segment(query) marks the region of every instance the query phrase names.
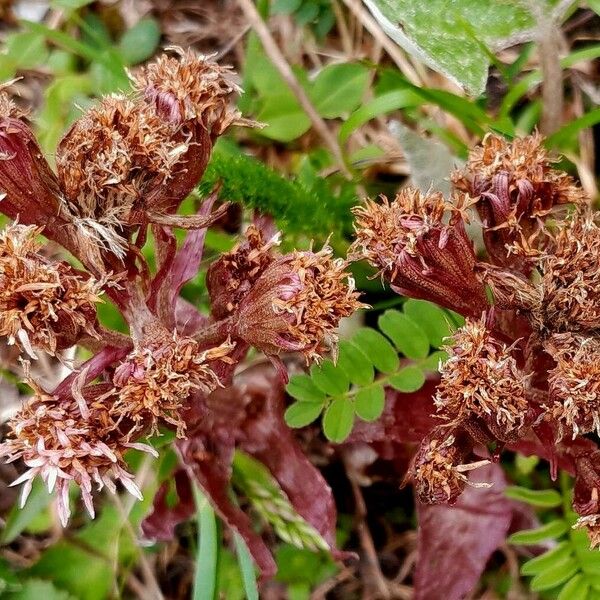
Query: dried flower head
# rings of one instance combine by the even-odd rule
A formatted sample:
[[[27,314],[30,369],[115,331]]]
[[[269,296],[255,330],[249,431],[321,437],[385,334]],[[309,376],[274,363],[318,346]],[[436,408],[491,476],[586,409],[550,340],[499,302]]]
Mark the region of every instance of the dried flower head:
[[[561,437],[565,429],[572,434],[573,439],[579,435],[595,432],[600,433],[600,339],[564,333],[554,335],[545,342],[544,346],[549,355],[557,362],[555,368],[548,373],[550,407],[547,414],[553,421],[558,423]]]
[[[573,216],[571,221],[557,232],[551,251],[540,261],[542,300],[541,306],[536,318],[540,327],[552,331],[588,331],[600,329],[600,270],[598,266],[600,259],[600,228],[589,213]]]
[[[18,108],[12,99],[6,92],[1,91],[4,85],[0,85],[0,120],[10,118],[14,118],[19,119],[23,117],[25,113]]]
[[[448,430],[441,430],[431,437],[424,439],[414,459],[410,473],[414,483],[416,493],[420,501],[426,504],[454,504],[468,483],[476,487],[489,487],[488,483],[471,483],[465,473],[489,463],[488,459],[471,463],[463,464],[467,453],[467,448],[465,444]]]
[[[585,516],[579,518],[573,528],[581,528],[586,530],[587,532],[590,543],[590,548],[592,549],[600,547],[600,514],[593,514]]]
[[[279,244],[279,233],[265,242],[262,232],[252,224],[245,232],[245,239],[239,243],[230,251],[221,255],[217,260],[212,263],[207,273],[207,286],[211,300],[211,312],[216,319],[222,319],[233,313],[241,300],[250,290],[256,281],[265,270],[275,259],[271,248]]]
[[[358,301],[359,293],[355,291],[353,279],[346,270],[347,264],[343,259],[332,259],[332,249],[327,246],[318,252],[294,252],[276,259],[255,282],[251,290],[241,301],[235,317],[234,335],[270,355],[277,355],[283,352],[303,352],[308,360],[318,360],[328,346],[334,349],[337,339],[335,332],[341,319],[349,316],[358,309],[365,306]]]
[[[159,423],[163,422],[176,427],[178,437],[184,437],[186,426],[181,414],[188,397],[193,390],[199,389],[206,393],[211,392],[221,384],[208,363],[215,360],[227,361],[233,345],[227,342],[209,350],[200,351],[197,342],[191,338],[179,336],[175,331],[171,334],[161,328],[147,335],[123,363],[117,367],[113,380],[118,392],[118,397],[111,410],[111,414],[120,421],[131,423],[129,435],[150,428],[151,433],[157,433]]]
[[[519,369],[515,360],[511,355],[511,349],[494,338],[486,327],[486,321],[484,317],[477,321],[467,319],[465,325],[456,331],[448,343],[447,350],[450,358],[441,366],[441,380],[436,392],[435,401],[439,416],[456,425],[475,419],[484,423],[497,439],[508,441],[527,423],[528,410],[529,406],[527,398],[528,379]]]
[[[139,71],[133,78],[134,85],[154,106],[163,119],[175,124],[179,124],[186,121],[198,121],[209,131],[213,139],[221,134],[233,123],[239,119],[239,113],[229,106],[231,96],[239,92],[240,88],[231,81],[231,68],[220,66],[206,57],[197,55],[191,50],[184,51],[180,48],[172,47],[175,56],[163,55]]]
[[[74,482],[81,488],[82,496],[86,509],[93,518],[94,512],[91,491],[94,482],[100,489],[106,486],[113,494],[116,490],[114,482],[121,482],[130,493],[141,499],[141,494],[131,475],[127,470],[123,455],[128,448],[136,448],[155,454],[154,450],[141,444],[129,443],[123,439],[108,412],[107,408],[114,393],[109,385],[101,384],[83,389],[89,409],[86,419],[82,416],[77,402],[72,398],[62,399],[49,395],[33,382],[27,381],[34,390],[34,394],[25,404],[21,410],[9,423],[9,434],[0,447],[0,456],[7,457],[8,463],[21,458],[28,468],[12,485],[24,483],[21,499],[21,506],[25,503],[31,489],[34,477],[40,476],[47,485],[50,493],[56,488],[59,514],[62,523],[65,527],[70,514],[69,501],[69,483]]]
[[[73,345],[84,333],[95,337],[96,312],[95,303],[99,302],[102,283],[79,274],[66,263],[50,262],[38,253],[40,246],[36,239],[39,230],[32,226],[12,224],[0,233],[0,335],[8,337],[9,344],[17,344],[35,359],[34,347],[40,348],[51,354]]]
[[[184,139],[147,104],[120,96],[107,96],[76,121],[59,145],[57,153],[57,168],[60,182],[71,212],[85,224],[90,236],[104,243],[114,251],[121,254],[124,243],[116,231],[139,220],[149,194],[167,183],[184,164],[179,164],[189,148],[189,140]]]
[[[568,204],[585,205],[588,201],[584,192],[569,175],[554,168],[543,143],[544,139],[538,134],[515,139],[510,142],[501,136],[491,133],[485,136],[481,145],[471,151],[467,164],[464,168],[453,173],[452,179],[455,187],[479,199],[477,207],[484,226],[484,239],[491,259],[500,264],[513,264],[525,270],[525,265],[516,255],[536,254],[546,241],[540,230],[543,220],[556,206]]]
[[[488,306],[484,287],[475,274],[476,259],[473,246],[465,231],[463,216],[468,200],[463,197],[456,197],[457,206],[447,204],[440,193],[423,194],[415,188],[406,188],[400,192],[391,204],[384,198],[381,204],[370,201],[365,205],[355,208],[356,222],[356,239],[351,250],[351,256],[355,261],[365,257],[382,275],[396,292],[415,298],[430,300],[454,310],[477,317]]]

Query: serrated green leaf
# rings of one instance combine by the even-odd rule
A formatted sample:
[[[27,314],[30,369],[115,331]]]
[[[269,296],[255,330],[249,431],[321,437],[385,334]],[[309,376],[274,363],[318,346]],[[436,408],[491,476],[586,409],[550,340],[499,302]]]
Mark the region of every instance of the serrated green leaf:
[[[400,352],[409,358],[416,359],[426,358],[429,353],[430,344],[427,335],[424,331],[413,319],[397,310],[392,309],[386,311],[379,317],[378,322],[379,327],[394,343]]]
[[[555,490],[532,490],[527,488],[516,486],[508,486],[505,491],[506,496],[512,499],[527,503],[532,506],[544,508],[552,508],[560,506],[562,503],[562,496]]]
[[[533,576],[544,571],[568,557],[573,553],[572,545],[567,541],[562,541],[550,550],[524,563],[521,568],[521,574],[525,576]]]
[[[546,524],[538,528],[534,529],[520,531],[509,536],[508,542],[515,545],[531,545],[536,544],[547,539],[558,538],[569,530],[569,525],[564,519],[557,519]]]
[[[567,557],[560,562],[554,565],[550,568],[536,575],[530,583],[530,587],[532,591],[537,592],[555,588],[573,577],[578,572],[578,566],[576,560],[572,557]]]
[[[286,387],[287,393],[293,398],[301,402],[314,403],[324,403],[325,399],[325,393],[317,387],[309,375],[303,374],[298,374],[291,377]]]
[[[161,34],[159,23],[153,18],[148,17],[140,20],[130,29],[126,31],[119,41],[118,48],[126,63],[130,65],[134,65],[142,62],[152,57],[160,42]]]
[[[409,299],[403,306],[403,311],[417,323],[426,333],[432,347],[437,348],[441,347],[444,339],[450,335],[455,328],[450,317],[446,311],[435,304],[424,300]]]
[[[351,400],[347,398],[335,398],[326,410],[323,419],[323,430],[326,437],[331,441],[335,443],[339,443],[345,440],[351,432],[354,420],[354,406]]]
[[[373,382],[374,378],[374,372],[373,365],[361,349],[351,342],[347,340],[342,340],[339,344],[339,351],[337,363],[338,367],[346,374],[351,383],[358,385],[364,386]]]
[[[311,402],[295,402],[286,409],[284,416],[285,421],[288,426],[294,428],[301,428],[315,421],[321,413],[323,409],[323,404]]]
[[[590,585],[583,575],[577,574],[566,583],[558,595],[556,600],[585,600],[589,591]]]
[[[319,365],[312,365],[310,372],[312,380],[318,389],[331,396],[336,396],[344,394],[348,391],[349,385],[349,379],[341,368],[338,368],[331,360],[326,359]]]
[[[355,396],[355,410],[357,415],[362,419],[366,421],[374,421],[380,417],[385,407],[385,392],[383,386],[379,385],[361,389]]]
[[[393,373],[398,369],[399,363],[399,359],[396,351],[389,341],[381,334],[373,329],[365,327],[358,330],[353,337],[352,340],[369,358],[380,372],[385,373]]]
[[[389,384],[398,391],[408,393],[419,390],[425,384],[425,377],[421,369],[415,366],[409,366],[400,370],[397,374],[393,375],[389,378]]]
[[[518,2],[499,2],[495,0],[453,0],[451,4],[446,0],[430,0],[426,2],[416,3],[411,0],[364,0],[367,5],[386,33],[407,52],[426,62],[429,66],[461,85],[474,96],[484,92],[491,53],[489,47],[500,48],[516,34],[533,39],[535,20],[525,5]]]
[[[314,82],[310,95],[317,110],[324,118],[338,118],[352,111],[359,106],[369,80],[369,69],[363,65],[350,63],[330,64],[320,71]]]

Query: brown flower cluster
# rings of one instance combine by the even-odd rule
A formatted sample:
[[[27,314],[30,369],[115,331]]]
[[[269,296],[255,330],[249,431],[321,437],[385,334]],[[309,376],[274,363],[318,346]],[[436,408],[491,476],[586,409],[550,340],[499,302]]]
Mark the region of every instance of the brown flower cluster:
[[[578,442],[586,434],[600,432],[600,230],[584,192],[570,175],[556,169],[538,134],[510,141],[491,133],[472,151],[465,167],[452,175],[455,191],[449,204],[435,191],[424,194],[410,188],[401,191],[393,202],[370,203],[356,209],[356,236],[351,257],[367,259],[398,294],[434,301],[467,317],[466,323],[447,342],[448,359],[443,365],[435,399],[437,414],[446,424],[424,439],[410,472],[422,501],[454,500],[466,482],[461,468],[473,455],[482,457],[481,448],[493,448],[496,458],[506,444],[518,445],[523,438],[539,438],[541,444],[551,444],[550,456],[554,456],[556,444]],[[599,545],[600,477],[588,463],[577,470],[589,474],[580,477],[574,506],[581,516],[580,525],[588,528],[593,545]],[[478,210],[485,246],[477,258],[466,230],[471,206]]]
[[[95,304],[100,301],[102,283],[84,274],[79,274],[66,263],[48,260],[39,253],[41,245],[36,239],[40,231],[37,227],[12,224],[0,232],[0,336],[7,336],[9,344],[16,344],[33,358],[37,358],[34,348],[41,349],[51,354],[73,345],[85,334],[95,337],[96,310]]]

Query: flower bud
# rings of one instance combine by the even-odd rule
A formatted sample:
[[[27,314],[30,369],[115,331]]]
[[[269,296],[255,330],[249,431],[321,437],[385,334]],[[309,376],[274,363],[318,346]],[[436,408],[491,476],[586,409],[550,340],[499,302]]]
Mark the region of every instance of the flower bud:
[[[17,344],[31,356],[36,358],[33,348],[39,348],[51,354],[74,345],[84,333],[95,337],[96,313],[95,303],[99,302],[102,283],[78,273],[67,263],[49,261],[38,253],[39,245],[35,238],[40,231],[33,226],[9,225],[0,235],[0,335],[7,336],[10,344]]]
[[[347,263],[341,259],[332,259],[332,248],[326,247],[318,252],[296,252],[280,257],[264,270],[249,292],[239,303],[232,334],[238,337],[269,355],[278,355],[283,352],[302,352],[308,360],[318,360],[329,345],[335,349],[337,338],[335,331],[343,317],[348,317],[356,310],[365,306],[358,301],[359,293],[354,290],[354,281],[346,270]]]
[[[371,265],[380,270],[382,277],[389,281],[393,290],[400,294],[415,298],[428,300],[467,315],[479,316],[488,305],[484,287],[475,274],[476,259],[472,243],[467,236],[461,211],[465,208],[466,198],[457,198],[458,206],[454,207],[445,203],[441,194],[431,193],[424,195],[417,189],[408,188],[401,191],[391,204],[385,198],[381,204],[370,201],[366,205],[353,209],[356,216],[356,239],[351,250],[352,260],[367,259]],[[443,222],[449,214],[449,223]]]
[[[171,334],[161,327],[148,332],[129,356],[115,371],[113,382],[118,392],[118,398],[110,413],[120,421],[125,420],[132,424],[129,435],[150,428],[151,433],[157,433],[159,423],[163,422],[176,427],[178,437],[185,437],[186,424],[182,417],[182,412],[188,397],[192,391],[198,389],[209,394],[221,384],[208,363],[215,360],[228,361],[228,356],[233,348],[232,343],[226,342],[217,347],[200,352],[197,342],[191,338],[179,336],[175,331]]]
[[[28,381],[35,393],[9,423],[9,434],[0,447],[0,456],[7,457],[8,463],[21,458],[29,469],[11,485],[24,483],[20,505],[25,503],[31,489],[34,478],[40,476],[51,492],[56,488],[59,514],[62,523],[65,527],[70,516],[69,499],[69,484],[74,481],[81,489],[83,501],[90,515],[95,516],[91,492],[93,482],[100,488],[106,486],[113,494],[116,490],[114,482],[121,482],[128,491],[141,500],[141,494],[123,459],[123,452],[132,447],[154,453],[152,449],[141,444],[129,444],[121,435],[116,424],[110,416],[107,409],[113,394],[111,387],[105,384],[89,386],[82,391],[88,404],[87,418],[83,418],[78,404],[72,397],[60,399],[48,394],[32,382]]]
[[[469,444],[460,433],[457,438],[452,432],[446,429],[439,429],[430,437],[424,439],[413,461],[409,474],[413,481],[416,495],[420,501],[426,504],[454,504],[469,482],[468,477],[464,474],[488,463],[488,459],[469,464],[462,464],[469,452]],[[489,487],[489,484],[469,484],[478,487]]]
[[[565,173],[552,168],[552,162],[543,144],[544,138],[538,134],[515,139],[511,142],[496,134],[490,133],[485,136],[481,145],[471,150],[467,164],[464,169],[453,172],[452,180],[456,188],[478,199],[477,208],[484,226],[484,239],[491,258],[496,263],[523,267],[515,256],[509,256],[506,246],[521,247],[525,254],[536,251],[536,247],[545,243],[544,236],[538,236],[541,221],[557,206],[568,204],[584,205],[588,202],[584,191],[576,185],[572,177]]]
[[[549,373],[548,377],[550,406],[548,415],[558,424],[561,438],[565,429],[574,437],[593,432],[600,434],[600,339],[564,333],[554,335],[544,343],[545,350],[556,360],[556,366]]]
[[[441,380],[434,400],[440,417],[457,426],[472,420],[483,423],[496,439],[506,441],[514,439],[529,420],[529,404],[527,398],[528,378],[519,370],[515,359],[510,355],[511,349],[494,338],[486,328],[485,317],[478,321],[467,320],[464,326],[457,330],[450,339],[446,348],[450,358],[441,366]]]
[[[250,290],[256,281],[264,271],[275,259],[271,249],[279,243],[279,234],[273,236],[269,241],[265,241],[260,230],[251,224],[245,232],[245,239],[234,247],[230,252],[224,253],[215,261],[211,265],[208,270],[206,283],[211,301],[211,311],[214,319],[222,319],[232,314],[237,308],[240,302]]]

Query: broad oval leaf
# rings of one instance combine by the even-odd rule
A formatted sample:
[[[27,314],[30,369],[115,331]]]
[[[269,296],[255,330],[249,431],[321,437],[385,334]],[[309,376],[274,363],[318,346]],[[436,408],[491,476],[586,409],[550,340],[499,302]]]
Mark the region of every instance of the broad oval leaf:
[[[319,389],[331,396],[336,396],[344,394],[348,391],[349,385],[349,380],[345,373],[328,359],[323,361],[320,365],[313,365],[310,371],[312,380]]]
[[[327,66],[321,70],[315,80],[311,93],[312,100],[321,116],[328,118],[337,118],[352,111],[359,106],[369,80],[369,69],[362,64],[342,63]]]
[[[291,377],[286,388],[287,393],[293,398],[299,401],[311,403],[323,403],[325,399],[325,393],[316,386],[311,377],[305,374],[298,374]]]
[[[520,531],[511,535],[508,539],[508,542],[515,545],[533,545],[545,540],[559,537],[569,530],[569,523],[561,519],[557,519],[538,528],[534,529]]]
[[[321,413],[323,409],[323,405],[319,403],[309,402],[303,402],[299,401],[292,404],[286,409],[284,416],[285,421],[289,427],[296,428],[301,428],[315,421]]]
[[[572,554],[573,550],[572,545],[567,541],[563,541],[553,548],[539,556],[529,560],[521,566],[521,574],[525,576],[531,576],[536,575],[561,562]]]
[[[156,20],[152,18],[144,18],[139,21],[130,29],[125,32],[119,42],[119,49],[126,63],[130,65],[134,65],[142,62],[152,57],[159,44],[161,36],[160,26]]]
[[[409,366],[402,369],[396,374],[392,375],[389,379],[389,384],[395,389],[401,392],[408,393],[419,390],[425,384],[425,376],[420,368],[413,366]]]
[[[389,341],[380,333],[373,329],[366,327],[358,330],[353,337],[353,341],[370,359],[378,370],[384,373],[392,373],[398,369],[399,363],[399,359],[396,351]]]
[[[362,419],[369,422],[374,421],[380,417],[385,407],[385,392],[382,385],[373,386],[361,389],[355,396],[355,410],[357,415]]]
[[[323,419],[323,430],[326,437],[331,441],[335,443],[339,443],[345,440],[351,432],[354,420],[354,407],[352,401],[347,398],[335,398],[326,410]]]
[[[448,337],[455,328],[454,324],[448,313],[434,303],[423,300],[410,299],[403,305],[403,311],[415,321],[426,333],[432,347],[437,348],[442,346],[444,338]]]
[[[430,345],[428,337],[422,328],[412,319],[407,315],[395,310],[391,309],[382,314],[377,321],[380,328],[394,343],[400,352],[409,358],[416,359],[426,358],[428,356]]]
[[[531,582],[530,587],[532,591],[537,592],[554,588],[571,579],[578,572],[578,565],[576,560],[572,557],[568,557],[559,563],[544,571],[535,576]]]
[[[555,490],[532,490],[527,488],[516,486],[510,486],[506,488],[506,495],[510,498],[515,500],[524,502],[532,506],[544,508],[552,508],[560,506],[562,502],[562,496]]]
[[[374,376],[374,370],[372,364],[363,351],[350,341],[342,340],[339,344],[339,351],[337,365],[346,375],[351,383],[364,386],[373,382]]]

